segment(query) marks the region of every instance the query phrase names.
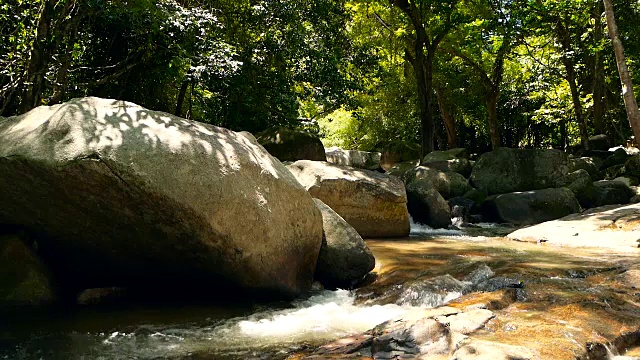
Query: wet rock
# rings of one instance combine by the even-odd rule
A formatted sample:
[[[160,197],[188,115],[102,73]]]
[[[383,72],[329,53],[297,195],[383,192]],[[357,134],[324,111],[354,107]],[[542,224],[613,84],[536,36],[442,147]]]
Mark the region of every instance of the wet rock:
[[[357,230],[362,237],[401,237],[409,234],[409,219],[405,186],[398,178],[373,171],[358,169],[321,162],[302,160],[286,166],[291,172],[313,197],[320,199]]]
[[[270,154],[282,161],[293,161],[306,159],[307,160],[326,161],[325,149],[318,136],[303,130],[297,129],[291,129],[283,127],[274,127],[257,134],[256,139]]]
[[[456,219],[463,223],[469,223],[474,220],[471,216],[473,211],[476,206],[473,200],[462,197],[456,197],[449,199],[448,203],[451,211],[451,217]]]
[[[471,184],[478,189],[485,190],[489,194],[502,194],[523,191],[538,190],[553,187],[556,179],[565,175],[569,172],[568,159],[564,152],[556,150],[541,150],[519,149],[500,148],[491,152],[483,154],[475,164],[470,179]]]
[[[376,170],[380,169],[380,164],[381,154],[378,152],[369,152],[354,150],[346,150],[336,147],[326,148],[326,158],[328,162],[337,165],[347,166],[357,168],[371,170]]]
[[[566,188],[554,188],[547,189],[490,196],[482,205],[482,212],[483,218],[492,219],[495,221],[511,223],[517,225],[529,225],[560,218],[570,214],[580,212],[581,207],[572,191]]]
[[[441,306],[452,300],[457,298],[471,291],[471,285],[456,279],[450,275],[444,275],[424,280],[416,280],[403,284],[398,299],[396,303],[400,305],[423,306],[436,307]]]
[[[524,347],[487,341],[475,340],[471,340],[454,353],[450,360],[537,360],[542,359],[536,353],[531,350]]]
[[[327,287],[339,287],[350,286],[352,282],[362,278],[375,267],[375,258],[357,231],[329,207],[320,200],[314,199],[316,205],[322,214],[323,222],[323,240],[314,277]]]
[[[435,189],[428,186],[421,182],[412,182],[406,188],[408,201],[408,210],[415,222],[427,225],[433,228],[447,228],[451,223],[451,215],[450,208],[447,202]]]
[[[485,201],[488,196],[487,192],[482,190],[476,189],[471,189],[462,196],[464,198],[469,199],[473,201],[476,207],[478,207]]]
[[[560,219],[517,230],[506,237],[514,240],[539,243],[543,242],[554,245],[587,246],[609,248],[637,248],[640,236],[636,230],[640,223],[640,204],[622,206],[608,206],[591,209],[580,214],[573,214]]]
[[[467,282],[471,284],[475,289],[478,285],[486,282],[495,275],[495,274],[491,268],[485,264],[481,264],[474,270],[469,274],[463,278],[463,282]]]
[[[0,307],[27,306],[40,306],[53,304],[56,298],[50,271],[33,250],[26,243],[24,237],[14,234],[0,234]]]
[[[453,315],[435,317],[437,321],[448,326],[450,332],[466,335],[476,331],[484,327],[485,324],[491,319],[495,317],[494,313],[492,311],[485,309],[469,309],[461,313]]]
[[[217,294],[220,289],[247,291],[266,296],[294,296],[307,290],[311,285],[322,237],[322,218],[309,194],[280,162],[269,154],[252,136],[146,109],[128,102],[88,97],[49,107],[39,107],[21,116],[10,118],[0,124],[0,223],[18,224],[40,231],[39,254],[66,287],[80,290],[107,286],[167,288],[171,284],[189,289],[199,296]]]
[[[418,186],[425,188],[434,188],[437,192],[441,194],[444,199],[449,199],[453,197],[462,196],[472,188],[468,181],[460,174],[453,172],[445,172],[435,169],[423,166],[419,166],[405,172],[402,178],[406,185],[408,186],[413,183]]]

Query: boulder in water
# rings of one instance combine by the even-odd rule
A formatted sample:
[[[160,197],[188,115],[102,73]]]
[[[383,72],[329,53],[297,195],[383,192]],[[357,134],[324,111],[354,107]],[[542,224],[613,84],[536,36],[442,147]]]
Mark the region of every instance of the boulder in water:
[[[17,224],[43,235],[39,242],[39,254],[65,286],[77,289],[112,287],[188,288],[200,296],[241,290],[263,295],[294,296],[310,288],[322,240],[322,218],[310,195],[281,163],[266,152],[252,136],[146,109],[129,102],[89,97],[50,107],[39,107],[23,115],[0,122],[0,220],[0,224]]]
[[[357,230],[362,237],[401,237],[409,234],[409,217],[407,209],[407,199],[404,185],[398,178],[377,172],[336,165],[325,162],[302,160],[287,166],[291,172],[313,197],[320,199]]]
[[[560,218],[581,211],[580,205],[572,191],[566,188],[552,188],[525,192],[520,192],[490,196],[482,205],[483,218],[493,219],[495,221],[511,223],[517,225],[529,225]]]
[[[500,148],[493,151],[483,154],[475,164],[470,179],[473,186],[490,194],[501,194],[526,191],[537,190],[553,187],[556,179],[567,174],[569,170],[567,155],[563,152],[558,150],[542,150],[520,149]]]
[[[433,228],[447,228],[451,223],[451,212],[447,201],[433,188],[421,182],[413,182],[406,187],[408,202],[408,210],[415,222],[427,225]]]
[[[291,129],[283,127],[274,127],[257,134],[256,139],[270,154],[282,161],[310,160],[325,161],[326,157],[324,147],[318,136],[309,132],[298,129]]]
[[[326,287],[338,287],[351,286],[353,282],[361,279],[375,267],[375,258],[356,230],[328,206],[318,199],[314,199],[316,205],[322,214],[323,222],[323,240],[314,277]]]

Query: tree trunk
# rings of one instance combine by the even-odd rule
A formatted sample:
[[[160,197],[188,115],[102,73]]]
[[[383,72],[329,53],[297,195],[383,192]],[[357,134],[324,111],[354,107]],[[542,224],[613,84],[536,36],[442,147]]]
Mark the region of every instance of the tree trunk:
[[[604,103],[603,99],[604,89],[604,66],[599,45],[602,39],[603,28],[601,19],[602,7],[602,3],[596,1],[596,8],[594,14],[595,25],[594,26],[594,40],[596,44],[594,61],[593,100],[593,123],[596,133],[600,134],[604,134],[606,130],[604,124],[603,118],[604,112]]]
[[[441,88],[437,87],[436,90],[436,96],[439,108],[442,115],[443,121],[447,135],[447,140],[449,149],[457,148],[456,139],[456,126],[455,121],[451,113],[447,109],[443,97]]]
[[[427,154],[433,151],[434,145],[434,123],[431,110],[432,98],[432,68],[433,56],[428,53],[425,57],[423,47],[423,43],[418,36],[415,45],[415,56],[411,60],[417,84],[418,96],[418,102],[420,110],[421,136],[421,160]],[[407,57],[411,58],[411,55],[407,54]]]
[[[186,94],[188,88],[189,82],[188,80],[184,80],[182,83],[178,96],[177,100],[176,109],[174,113],[175,115],[180,117],[182,113],[182,109]]]
[[[634,135],[636,145],[640,148],[640,111],[634,94],[632,80],[626,62],[623,46],[619,36],[619,32],[615,21],[614,10],[611,0],[603,0],[604,2],[606,16],[609,35],[611,39],[616,57],[617,65],[620,78],[622,85],[622,92],[627,113],[629,122]]]
[[[499,97],[499,93],[497,89],[492,89],[487,95],[485,100],[486,102],[489,126],[492,149],[496,149],[501,147],[501,138],[499,125],[498,120],[497,106]]]
[[[40,105],[45,84],[45,77],[49,59],[48,52],[49,36],[51,21],[54,10],[54,4],[52,0],[45,0],[41,8],[35,38],[32,47],[26,76],[27,80],[19,110],[22,113],[26,112],[39,105]]]
[[[556,33],[560,41],[563,50],[562,61],[565,67],[566,73],[566,80],[569,82],[576,120],[579,128],[581,140],[581,145],[585,150],[589,150],[587,127],[585,118],[584,118],[582,106],[580,99],[580,95],[576,81],[574,63],[568,54],[572,52],[572,49],[569,34],[562,21],[558,19],[556,29]]]

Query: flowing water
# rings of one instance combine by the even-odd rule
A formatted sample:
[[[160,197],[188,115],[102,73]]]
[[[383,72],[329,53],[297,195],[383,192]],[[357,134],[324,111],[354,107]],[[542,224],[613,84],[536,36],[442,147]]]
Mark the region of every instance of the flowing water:
[[[311,352],[315,347],[339,338],[362,332],[417,307],[462,306],[487,302],[496,315],[483,330],[473,334],[473,338],[526,346],[539,352],[543,358],[558,359],[592,358],[597,359],[620,359],[640,352],[640,306],[637,292],[615,280],[621,272],[637,263],[638,252],[634,248],[622,253],[599,249],[558,248],[512,242],[499,237],[510,229],[484,223],[481,227],[463,230],[435,230],[413,225],[411,238],[395,240],[367,240],[376,258],[376,281],[355,291],[318,291],[305,298],[290,303],[264,304],[243,304],[221,307],[207,306],[167,307],[151,306],[116,307],[90,306],[72,310],[22,313],[0,315],[0,359],[284,359],[291,355]],[[504,298],[503,289],[517,287],[516,296]]]

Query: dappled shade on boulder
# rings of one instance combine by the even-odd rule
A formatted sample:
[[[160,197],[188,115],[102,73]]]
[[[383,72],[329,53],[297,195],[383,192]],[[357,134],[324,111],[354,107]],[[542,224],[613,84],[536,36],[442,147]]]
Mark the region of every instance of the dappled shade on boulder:
[[[0,224],[19,224],[39,236],[39,248],[44,260],[67,286],[76,289],[111,287],[187,287],[201,294],[245,289],[254,293],[293,296],[310,288],[321,243],[322,218],[311,197],[282,164],[266,152],[249,133],[239,133],[149,110],[128,102],[96,98],[82,98],[51,107],[39,107],[21,116],[6,119],[0,125],[0,218]]]

